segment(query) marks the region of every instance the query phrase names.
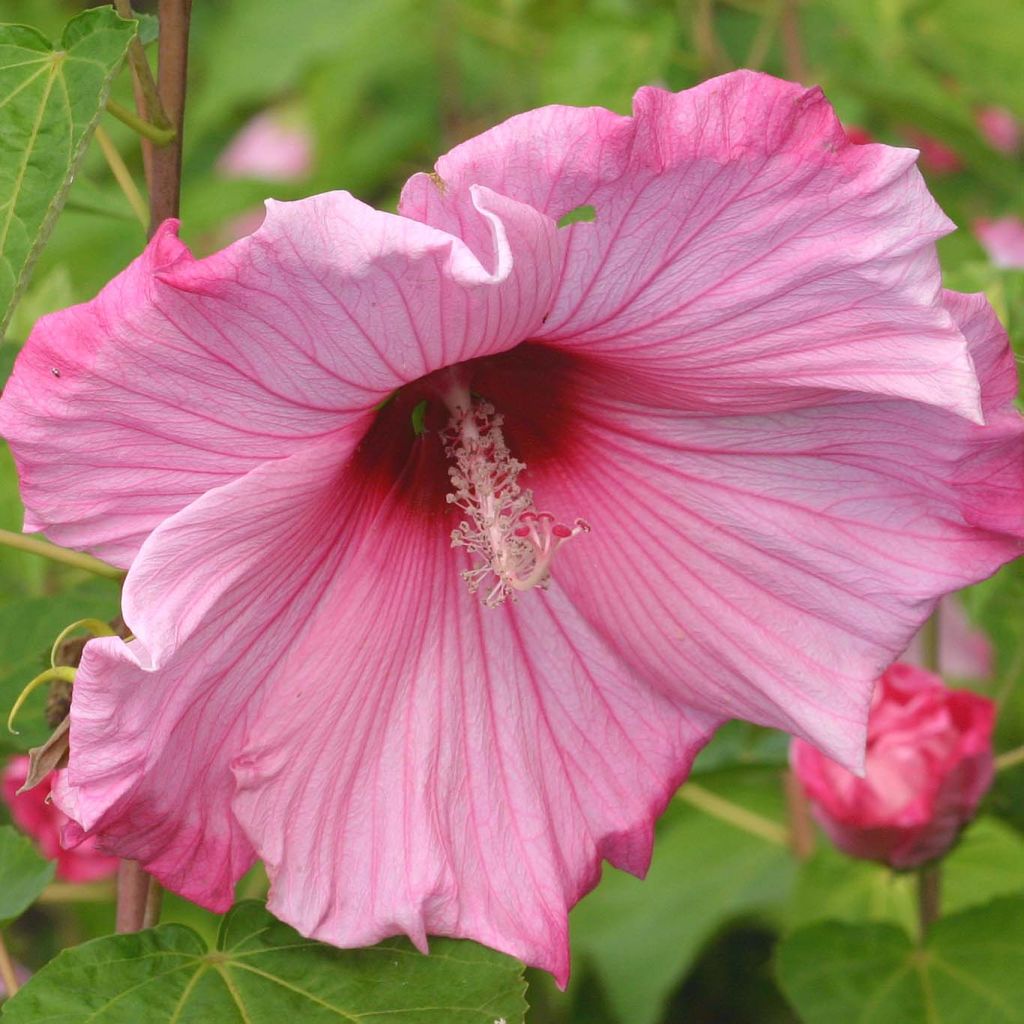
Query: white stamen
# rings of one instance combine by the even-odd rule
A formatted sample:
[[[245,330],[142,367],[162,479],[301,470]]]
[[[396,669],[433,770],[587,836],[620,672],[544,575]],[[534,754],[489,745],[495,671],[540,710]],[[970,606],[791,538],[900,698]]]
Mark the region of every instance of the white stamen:
[[[562,544],[579,534],[589,532],[590,526],[578,517],[570,527],[556,521],[551,514],[534,510],[532,492],[519,488],[518,475],[527,467],[511,456],[502,433],[503,418],[487,402],[473,401],[462,388],[455,390],[446,401],[453,413],[443,436],[448,457],[455,462],[448,470],[453,489],[446,499],[464,512],[467,518],[452,533],[452,547],[463,547],[482,561],[462,574],[474,594],[487,581],[482,601],[487,607],[497,607],[518,592],[547,587],[554,554]]]

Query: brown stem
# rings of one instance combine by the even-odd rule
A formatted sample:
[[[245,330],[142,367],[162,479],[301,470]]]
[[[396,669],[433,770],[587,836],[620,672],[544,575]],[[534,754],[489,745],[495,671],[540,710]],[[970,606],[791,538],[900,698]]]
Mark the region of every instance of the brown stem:
[[[940,915],[941,891],[941,866],[937,861],[925,865],[918,869],[918,908],[920,937],[921,941],[925,939],[931,927]]]
[[[729,63],[719,43],[715,30],[714,0],[696,0],[694,5],[692,25],[694,45],[702,74],[709,75],[722,71]]]
[[[118,868],[117,887],[116,931],[120,933],[140,931],[145,925],[145,916],[149,890],[150,877],[136,861],[124,859],[120,861]]]
[[[783,4],[780,22],[780,38],[787,78],[807,85],[807,69],[800,26],[799,11],[799,0],[783,0]]]
[[[803,788],[793,771],[786,771],[784,783],[787,807],[790,847],[795,858],[801,862],[810,858],[814,852],[816,840],[809,802]]]
[[[158,93],[171,127],[175,132],[175,139],[166,146],[154,147],[152,157],[152,180],[150,192],[150,237],[168,217],[176,217],[179,211],[182,141],[187,69],[188,34],[192,0],[159,0],[158,13],[160,28],[159,40]]]
[[[176,134],[168,145],[153,147],[149,202],[150,238],[165,219],[178,216],[180,201],[181,153],[187,76],[188,35],[192,0],[159,0],[158,9],[159,29],[157,93],[165,119]],[[157,883],[133,860],[121,860],[118,867],[116,926],[117,932],[133,932],[154,924],[159,914],[160,898]],[[146,110],[146,116],[156,112]]]
[[[143,920],[143,928],[155,927],[159,922],[163,899],[163,888],[154,878],[150,877]]]
[[[1,931],[0,934],[0,977],[6,990],[6,997],[9,998],[16,994],[19,988],[19,984],[14,966],[8,952]]]

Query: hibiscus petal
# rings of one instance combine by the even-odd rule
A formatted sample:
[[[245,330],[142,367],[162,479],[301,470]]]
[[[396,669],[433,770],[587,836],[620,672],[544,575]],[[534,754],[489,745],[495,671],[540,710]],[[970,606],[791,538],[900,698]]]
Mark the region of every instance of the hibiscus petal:
[[[272,878],[270,909],[304,933],[341,946],[364,946],[401,931],[425,949],[427,933],[472,938],[551,971],[562,985],[569,975],[567,909],[598,881],[600,858],[639,874],[649,863],[653,824],[720,718],[687,709],[679,698],[656,694],[643,685],[584,623],[563,596],[538,595],[501,609],[486,609],[466,591],[445,533],[432,526],[417,531],[394,510],[383,511],[344,588],[324,601],[316,623],[289,656],[275,694],[265,702],[235,769],[241,790],[235,806]]]
[[[800,734],[855,771],[862,762],[865,724],[873,682],[929,614],[939,596],[983,578],[1021,552],[1024,533],[1024,426],[1012,406],[995,407],[989,395],[1006,399],[1015,388],[1012,362],[995,354],[1007,348],[1005,335],[981,296],[948,296],[949,307],[977,353],[989,415],[985,428],[923,404],[857,395],[836,396],[826,405],[767,416],[681,416],[673,410],[652,408],[649,397],[609,371],[582,370],[572,421],[574,442],[588,457],[567,463],[543,462],[527,471],[538,502],[560,514],[583,513],[594,531],[560,553],[554,577],[591,623],[639,673],[709,712],[752,720]]]
[[[569,226],[560,290],[538,338],[615,361],[688,408],[785,409],[809,400],[806,391],[821,388],[911,397],[979,419],[977,386],[962,337],[939,301],[940,278],[933,241],[953,228],[929,195],[913,163],[916,152],[877,145],[852,146],[822,93],[752,72],[734,72],[677,95],[648,87],[637,92],[633,119],[619,118],[605,111],[550,107],[522,115],[459,146],[436,163],[444,191],[419,174],[403,190],[401,212],[465,235],[473,245],[466,188],[479,182],[558,217],[583,204],[595,207],[595,221]]]
[[[286,459],[265,463],[246,475],[208,493],[160,525],[144,543],[128,575],[124,595],[125,616],[137,638],[127,644],[117,638],[96,639],[86,645],[76,679],[71,712],[71,757],[54,791],[57,805],[74,820],[67,839],[97,834],[105,851],[138,860],[170,889],[220,912],[231,906],[235,880],[252,864],[254,848],[230,811],[234,786],[229,767],[261,702],[281,652],[303,628],[337,562],[334,544],[343,525],[337,514],[339,471],[358,438],[354,431],[350,437],[314,446]]]
[[[345,193],[331,193],[292,203],[270,203],[266,221],[253,235],[206,259],[195,261],[177,238],[175,222],[165,224],[145,252],[91,302],[43,318],[26,345],[0,403],[0,430],[12,446],[19,467],[27,530],[44,530],[54,540],[127,565],[150,530],[200,494],[353,421],[403,383],[456,361],[504,350],[538,326],[549,306],[560,242],[548,217],[482,188],[473,190],[472,205],[488,245],[479,257],[452,235],[369,208]]]
[[[426,515],[399,478],[369,470],[358,453],[339,475],[334,449],[324,445],[263,467],[203,497],[158,527],[142,547],[126,583],[126,617],[140,640],[90,642],[81,666],[72,712],[72,759],[58,800],[84,831],[99,832],[104,848],[139,860],[168,886],[215,909],[227,905],[232,884],[256,851],[272,878],[271,909],[305,933],[342,946],[359,946],[404,930],[422,946],[428,933],[471,937],[568,977],[567,908],[598,881],[601,857],[641,874],[651,857],[652,825],[720,718],[687,708],[680,697],[651,692],[559,596],[538,594],[502,609],[484,609],[459,578],[464,556],[450,548],[450,520],[441,494]],[[443,474],[442,442],[430,432],[412,444],[430,472]],[[231,814],[228,766],[233,759],[239,791]]]

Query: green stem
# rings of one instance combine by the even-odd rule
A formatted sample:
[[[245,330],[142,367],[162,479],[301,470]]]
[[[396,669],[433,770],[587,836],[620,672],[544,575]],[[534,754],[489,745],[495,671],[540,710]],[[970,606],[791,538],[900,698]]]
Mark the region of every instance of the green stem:
[[[995,760],[995,768],[997,772],[1006,770],[1017,766],[1024,763],[1024,745],[999,755]]]
[[[139,135],[151,141],[158,146],[167,146],[174,142],[177,133],[171,128],[161,128],[143,119],[136,114],[113,99],[109,99],[106,104],[107,112],[135,131]]]
[[[20,988],[14,966],[6,947],[2,932],[0,932],[0,978],[3,982],[7,998],[14,996]]]
[[[66,565],[117,581],[123,580],[126,574],[123,570],[83,553],[72,551],[53,544],[41,538],[0,529],[0,545],[32,553]]]
[[[940,607],[937,605],[933,613],[926,621],[921,630],[922,660],[923,667],[929,671],[938,674],[940,670],[940,653],[941,619]]]
[[[941,866],[939,862],[931,862],[920,867],[917,872],[918,886],[918,912],[920,941],[924,941],[931,927],[940,917],[941,891]]]
[[[43,904],[64,904],[70,902],[109,902],[115,898],[115,887],[109,882],[82,883],[78,882],[55,882],[46,886],[36,901]]]
[[[678,797],[707,814],[769,842],[783,847],[787,845],[789,837],[786,829],[775,821],[740,806],[695,783],[688,782],[679,790]]]
[[[96,126],[94,136],[115,179],[144,230],[148,224],[148,210],[147,205],[111,138],[101,126]]]
[[[795,858],[799,861],[805,861],[813,855],[816,843],[816,837],[808,798],[799,780],[793,771],[787,770],[784,776],[784,786],[789,824],[789,844]]]

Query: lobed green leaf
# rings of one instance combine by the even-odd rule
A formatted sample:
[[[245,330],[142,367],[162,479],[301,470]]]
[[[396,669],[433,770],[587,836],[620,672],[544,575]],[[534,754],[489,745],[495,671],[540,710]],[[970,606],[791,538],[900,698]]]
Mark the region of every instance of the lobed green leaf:
[[[135,22],[122,20],[110,7],[85,10],[67,23],[58,48],[33,28],[15,25],[0,25],[0,336],[34,263],[49,234],[105,102],[112,81],[136,28]]]
[[[305,939],[273,918],[259,902],[238,903],[223,921],[216,948],[211,950],[194,930],[174,923],[134,934],[107,936],[64,951],[42,969],[3,1008],[3,1024],[87,1024],[276,1024],[290,1020],[307,1024],[342,1024],[366,1020],[381,1024],[522,1024],[526,1008],[521,964],[504,955],[469,942],[434,938],[430,957],[421,955],[405,940],[390,940],[368,949],[340,950]]]
[[[924,945],[917,946],[903,929],[887,924],[820,923],[797,931],[780,945],[776,967],[782,988],[806,1024],[1017,1024],[1024,1019],[1024,896],[1003,899],[937,921]]]

